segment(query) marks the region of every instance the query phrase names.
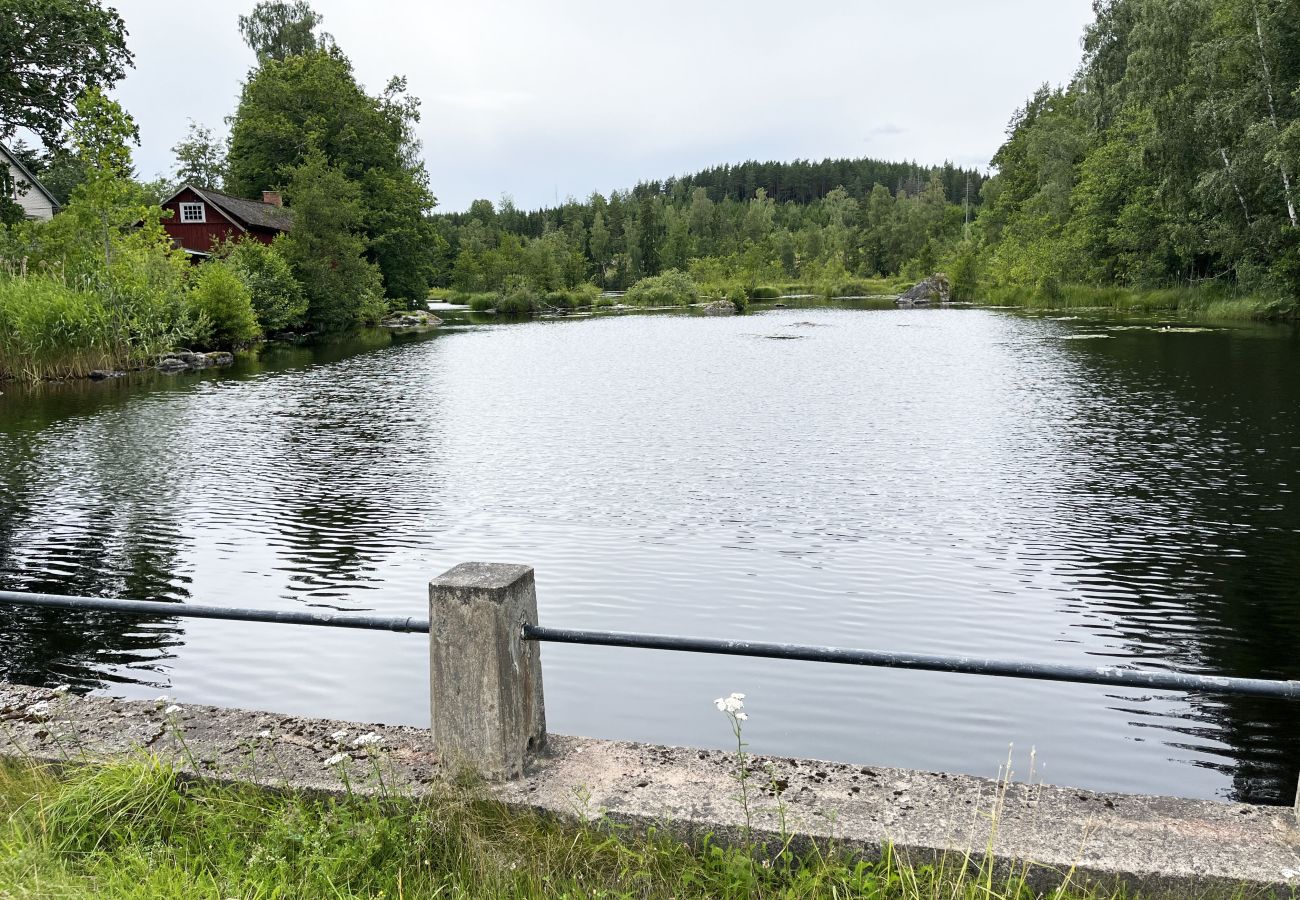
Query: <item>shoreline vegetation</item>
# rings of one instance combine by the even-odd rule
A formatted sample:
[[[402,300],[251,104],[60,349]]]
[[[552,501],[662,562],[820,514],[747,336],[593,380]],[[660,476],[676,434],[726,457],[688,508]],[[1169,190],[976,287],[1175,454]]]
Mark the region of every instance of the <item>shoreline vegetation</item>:
[[[82,898],[298,897],[513,898],[775,898],[856,897],[865,900],[1030,900],[1046,896],[1056,900],[1138,900],[1135,894],[1067,886],[1044,893],[1030,886],[1023,867],[996,873],[973,855],[956,854],[932,864],[916,865],[889,852],[879,861],[866,861],[842,847],[813,848],[797,853],[789,847],[725,846],[708,837],[684,843],[667,829],[636,833],[599,815],[567,823],[484,799],[470,777],[434,785],[429,797],[416,800],[381,792],[335,798],[286,789],[272,791],[185,777],[154,757],[143,755],[112,763],[50,767],[22,761],[0,761],[0,884],[15,896]],[[378,759],[372,758],[373,772],[358,771],[355,779],[382,784]]]
[[[1216,319],[1290,321],[1300,316],[1300,26],[1282,2],[1193,0],[1177,13],[1155,0],[1098,0],[1078,75],[1065,87],[1039,89],[1015,114],[990,170],[867,159],[744,161],[525,212],[508,197],[476,200],[464,213],[438,213],[415,135],[421,107],[400,76],[374,95],[358,83],[349,60],[307,2],[262,2],[239,20],[240,32],[256,56],[223,141],[197,122],[176,147],[172,176],[141,182],[130,164],[138,132],[129,114],[104,93],[132,63],[121,18],[88,0],[76,12],[92,23],[65,56],[110,59],[79,81],[36,81],[33,98],[0,96],[0,116],[25,114],[43,149],[15,145],[15,155],[54,191],[64,208],[49,222],[27,222],[0,186],[0,377],[42,380],[139,367],[172,351],[234,351],[275,335],[343,332],[425,306],[431,292],[503,316],[557,313],[619,304],[645,308],[728,301],[737,309],[794,292],[829,297],[894,294],[938,271],[948,274],[953,300],[1041,308],[1098,307]],[[213,259],[192,267],[165,234],[159,200],[184,183],[250,196],[281,190],[294,226],[268,247],[247,242],[213,248]],[[36,31],[62,34],[63,25],[41,24],[49,5],[20,0]]]

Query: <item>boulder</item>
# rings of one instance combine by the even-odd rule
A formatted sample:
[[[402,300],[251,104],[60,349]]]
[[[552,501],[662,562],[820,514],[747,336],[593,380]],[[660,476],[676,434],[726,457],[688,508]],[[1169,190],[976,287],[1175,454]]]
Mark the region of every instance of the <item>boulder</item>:
[[[209,363],[208,356],[203,353],[186,351],[177,353],[174,356],[191,369],[200,369],[208,367]]]
[[[707,316],[725,316],[734,315],[736,311],[735,305],[729,300],[722,299],[709,302],[703,305],[703,314]]]
[[[899,297],[896,301],[897,306],[908,306],[925,305],[932,302],[945,303],[950,302],[950,283],[948,277],[941,273],[936,273],[915,285]]]
[[[379,323],[381,327],[390,328],[429,328],[443,325],[443,320],[429,312],[421,311],[411,311],[409,312],[397,313],[387,316]]]
[[[221,351],[205,353],[186,351],[180,351],[167,354],[160,358],[155,367],[159,371],[168,374],[173,374],[181,372],[202,370],[211,367],[219,367],[228,366],[234,363],[234,357],[232,353]]]

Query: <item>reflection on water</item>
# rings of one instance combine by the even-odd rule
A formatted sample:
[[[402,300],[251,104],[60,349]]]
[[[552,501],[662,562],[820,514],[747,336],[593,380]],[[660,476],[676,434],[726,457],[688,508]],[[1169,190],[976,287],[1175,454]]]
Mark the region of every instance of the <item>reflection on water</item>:
[[[17,589],[291,608],[314,606],[420,616],[428,578],[465,559],[536,565],[542,620],[554,625],[741,637],[1300,679],[1300,501],[1300,431],[1291,402],[1300,377],[1300,340],[1288,329],[1242,328],[1183,333],[985,311],[806,308],[724,319],[650,315],[530,323],[267,352],[227,373],[3,390],[0,416],[0,586]],[[746,734],[754,750],[993,775],[1013,742],[1021,771],[1032,745],[1045,780],[1097,788],[1289,802],[1300,763],[1300,717],[1280,702],[623,650],[546,646],[548,721],[559,732],[719,746],[729,736],[710,698],[742,689],[754,714]],[[33,683],[66,681],[121,693],[401,723],[427,722],[424,645],[417,637],[0,608],[0,677]]]

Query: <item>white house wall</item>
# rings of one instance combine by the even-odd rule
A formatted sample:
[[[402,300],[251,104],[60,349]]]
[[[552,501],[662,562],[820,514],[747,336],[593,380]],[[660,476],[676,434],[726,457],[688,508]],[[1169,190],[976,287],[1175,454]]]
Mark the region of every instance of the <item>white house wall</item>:
[[[40,190],[30,186],[20,171],[11,163],[0,154],[0,159],[4,159],[8,169],[9,177],[15,189],[13,199],[24,211],[27,218],[31,219],[48,220],[54,216],[54,205],[47,196]]]

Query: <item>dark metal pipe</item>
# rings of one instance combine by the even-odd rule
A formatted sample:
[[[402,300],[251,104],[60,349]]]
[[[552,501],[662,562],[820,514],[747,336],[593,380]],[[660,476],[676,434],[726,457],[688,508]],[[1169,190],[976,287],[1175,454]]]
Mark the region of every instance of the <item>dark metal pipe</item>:
[[[1007,677],[1125,687],[1300,699],[1300,682],[1213,676],[1121,668],[1114,666],[1087,666],[1021,662],[971,657],[903,653],[820,646],[552,628],[525,624],[522,630],[523,639],[550,642],[692,652]],[[391,617],[320,611],[279,611],[176,603],[52,595],[0,591],[0,602],[37,607],[100,611],[171,618],[182,617],[379,630],[403,633],[429,633],[429,621],[412,617]]]
[[[283,611],[161,602],[38,594],[0,591],[0,602],[37,607],[100,611],[164,617],[185,617],[284,624],[324,626],[409,633],[429,633],[428,620],[409,617],[390,617],[323,611]]]
[[[1300,699],[1300,682],[1213,676],[1121,668],[1114,666],[1087,666],[1020,662],[972,657],[930,655],[791,644],[682,637],[663,635],[588,631],[524,625],[523,639],[562,643],[678,651],[982,675],[1163,690],[1193,691]]]

